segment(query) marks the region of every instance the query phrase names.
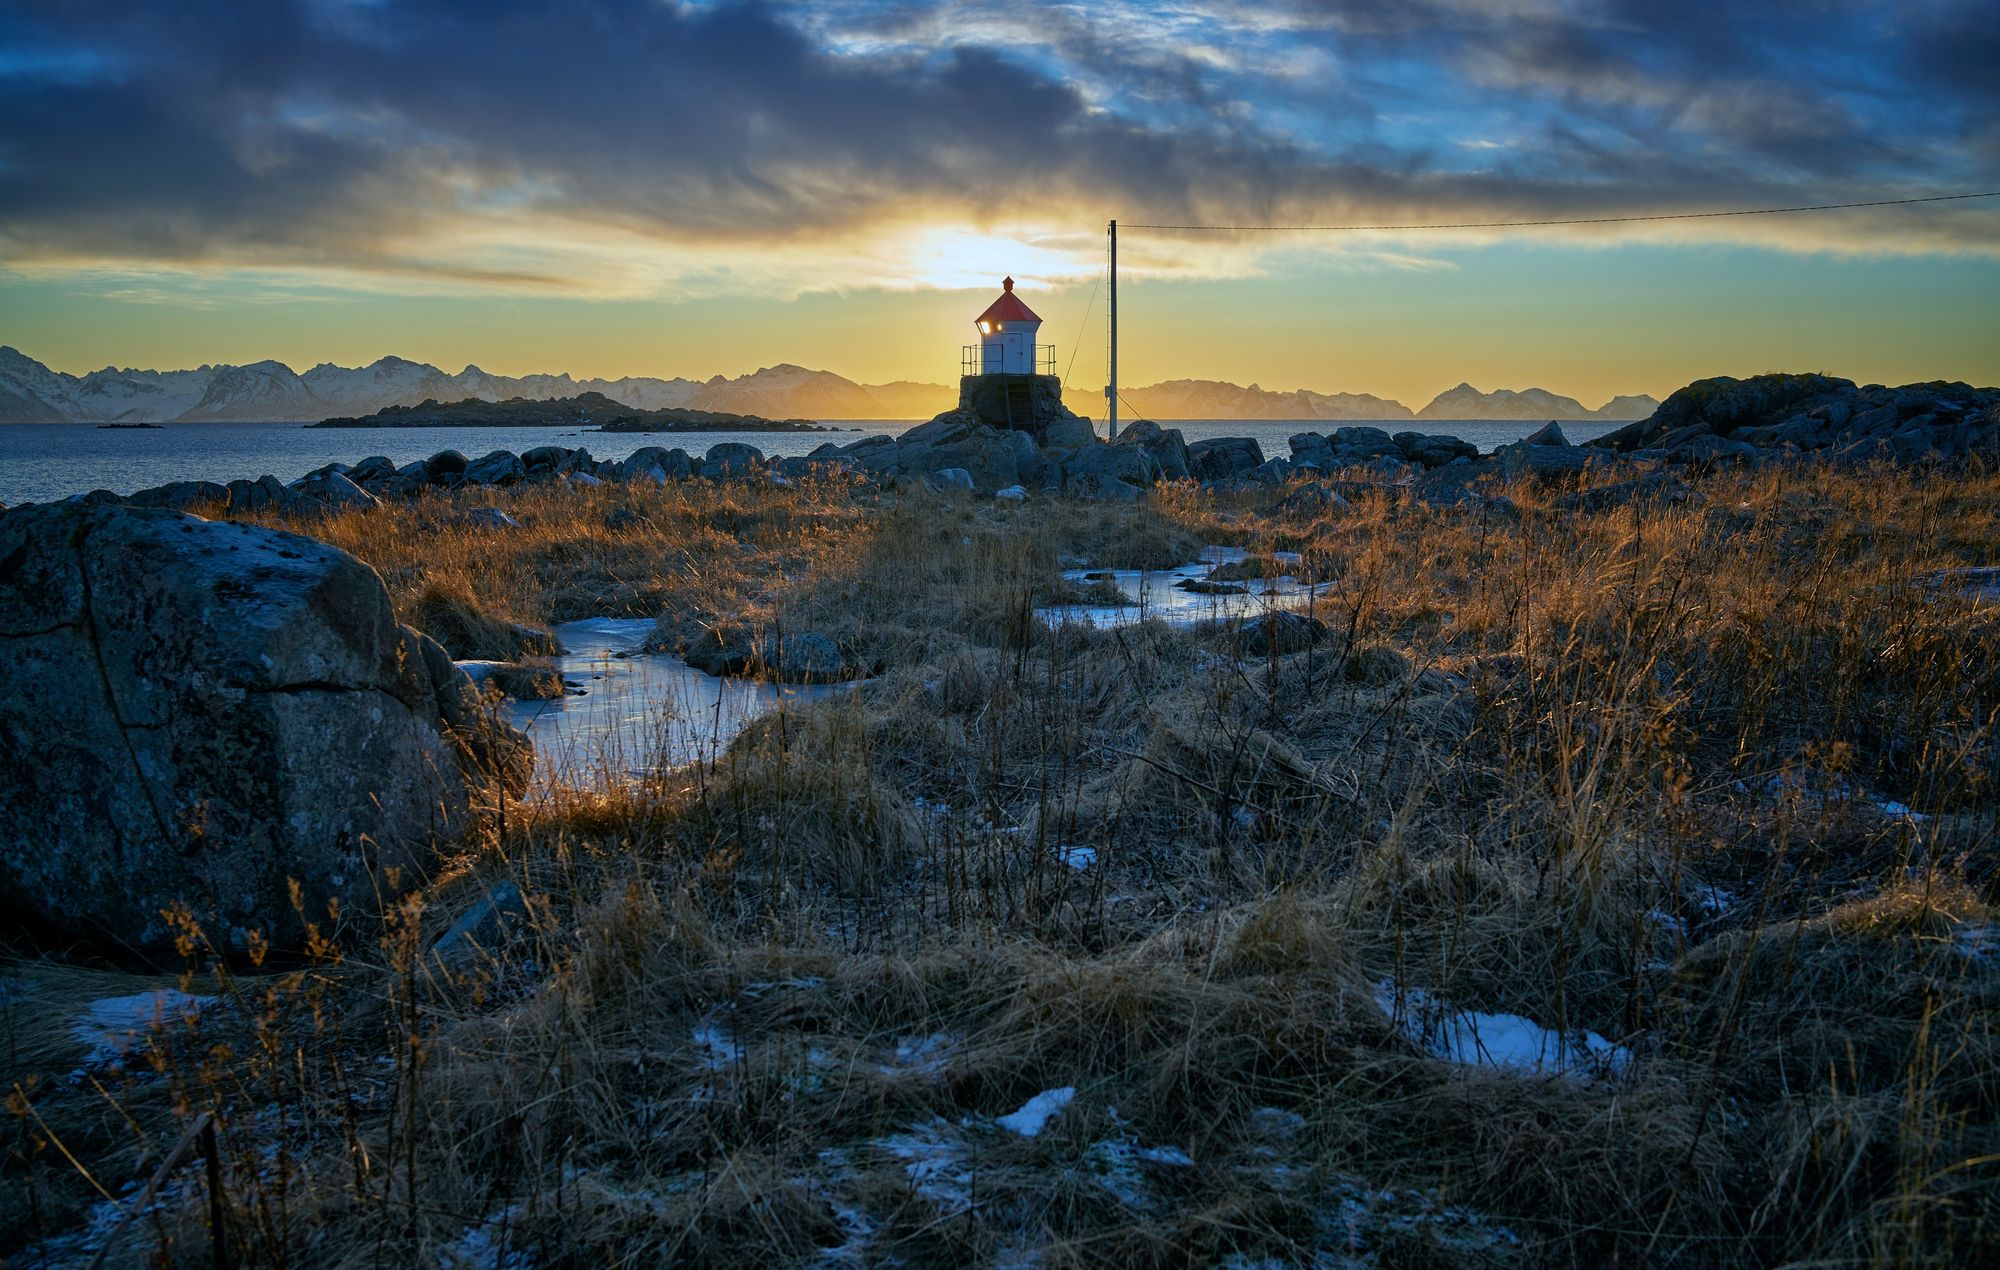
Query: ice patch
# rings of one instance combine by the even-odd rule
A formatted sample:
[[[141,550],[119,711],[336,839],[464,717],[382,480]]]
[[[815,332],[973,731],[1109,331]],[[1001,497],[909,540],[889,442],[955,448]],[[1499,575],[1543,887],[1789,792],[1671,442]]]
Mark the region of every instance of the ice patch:
[[[146,1048],[147,1039],[156,1027],[163,1029],[177,1022],[190,1023],[204,1010],[217,1005],[217,998],[188,994],[175,989],[158,989],[130,995],[97,1000],[72,1024],[71,1037],[90,1048],[84,1061],[84,1069],[118,1066],[126,1056]]]
[[[995,1121],[996,1125],[1024,1137],[1037,1137],[1048,1121],[1069,1104],[1077,1093],[1075,1087],[1062,1087],[1045,1091],[1028,1100],[1020,1109]]]
[[[1958,933],[1954,941],[1954,948],[1968,959],[1984,964],[2000,962],[2000,928],[1991,923],[1966,924]]]
[[[691,1037],[698,1049],[698,1061],[709,1070],[718,1071],[729,1070],[741,1064],[745,1057],[745,1050],[737,1043],[728,1029],[718,1021],[706,1018],[692,1030]]]
[[[1420,989],[1408,989],[1400,994],[1386,981],[1377,987],[1377,1002],[1411,1040],[1435,1057],[1464,1065],[1584,1077],[1611,1075],[1623,1070],[1631,1060],[1630,1052],[1591,1031],[1562,1035],[1520,1015],[1463,1011]]]
[[[876,1148],[904,1162],[905,1173],[914,1189],[949,1215],[969,1210],[972,1170],[967,1163],[964,1143],[955,1129],[940,1117],[929,1121],[911,1127],[907,1132],[876,1140],[873,1144]]]
[[[511,1246],[508,1234],[518,1221],[518,1206],[509,1206],[470,1226],[456,1239],[438,1249],[438,1264],[442,1270],[528,1270],[532,1263],[527,1253]]]
[[[959,1037],[950,1033],[938,1033],[919,1037],[907,1037],[896,1042],[890,1062],[877,1065],[877,1070],[885,1075],[896,1076],[911,1075],[936,1076],[942,1075],[959,1043]]]
[[[1058,861],[1077,871],[1087,871],[1096,864],[1098,859],[1098,851],[1094,846],[1057,846],[1055,853]]]

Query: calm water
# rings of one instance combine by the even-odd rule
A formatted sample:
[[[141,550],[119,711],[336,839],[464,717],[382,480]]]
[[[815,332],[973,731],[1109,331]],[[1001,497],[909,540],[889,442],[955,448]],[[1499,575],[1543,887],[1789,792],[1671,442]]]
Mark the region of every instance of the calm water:
[[[100,488],[122,494],[175,481],[253,479],[267,473],[288,482],[330,461],[352,462],[380,453],[400,465],[449,448],[476,458],[496,448],[520,452],[542,445],[584,446],[597,458],[617,459],[647,445],[678,446],[695,454],[723,441],[744,441],[771,455],[800,455],[829,440],[845,443],[868,433],[897,434],[914,425],[909,420],[835,423],[847,432],[813,434],[716,432],[683,434],[599,434],[572,427],[462,427],[366,430],[310,429],[298,424],[218,423],[166,424],[156,430],[103,430],[84,424],[0,424],[0,504],[47,501]],[[1173,421],[1189,441],[1243,434],[1257,439],[1267,458],[1289,454],[1288,436],[1301,431],[1330,432],[1344,423],[1333,421],[1200,421]],[[1529,434],[1540,422],[1389,421],[1378,424],[1388,430],[1454,434],[1487,450]],[[1610,432],[1618,424],[1565,422],[1562,427],[1574,443]]]

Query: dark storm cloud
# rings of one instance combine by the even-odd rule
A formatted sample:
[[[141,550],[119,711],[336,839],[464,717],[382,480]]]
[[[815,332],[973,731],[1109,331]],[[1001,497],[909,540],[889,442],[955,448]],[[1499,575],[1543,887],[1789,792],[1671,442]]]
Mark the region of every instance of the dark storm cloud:
[[[1885,192],[1992,177],[1994,20],[1988,6],[1831,3],[1472,0],[1232,3],[1178,7],[1150,26],[1135,6],[824,5],[798,9],[617,0],[523,3],[73,0],[0,10],[0,248],[14,258],[253,259],[407,267],[400,245],[464,219],[557,214],[682,240],[746,241],[839,231],[925,210],[995,222],[1084,207],[1152,218],[1436,218],[1595,213]],[[1274,73],[1292,53],[1322,55],[1329,72]],[[1492,146],[1476,164],[1463,145]]]

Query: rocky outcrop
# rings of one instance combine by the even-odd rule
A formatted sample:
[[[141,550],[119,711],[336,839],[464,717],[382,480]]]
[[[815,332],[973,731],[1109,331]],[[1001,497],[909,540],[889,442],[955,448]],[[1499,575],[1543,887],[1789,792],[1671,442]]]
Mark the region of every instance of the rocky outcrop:
[[[1951,463],[2000,452],[2000,390],[1938,380],[1892,388],[1879,385],[1857,387],[1852,381],[1820,374],[1768,374],[1741,380],[1725,376],[1697,381],[1673,393],[1649,418],[1622,428],[1591,444],[1618,452],[1695,465],[1763,461],[1766,457],[1816,455],[1850,463],[1877,461]]]
[[[216,942],[239,944],[254,930],[283,943],[301,933],[289,890],[296,881],[308,920],[324,922],[330,900],[356,915],[425,875],[436,848],[463,829],[475,789],[489,777],[524,778],[527,740],[488,717],[469,681],[431,639],[396,623],[381,579],[355,558],[314,540],[253,525],[214,523],[171,511],[55,504],[0,515],[0,664],[10,688],[0,704],[0,907],[32,925],[150,950],[172,945],[164,909],[185,904]]]

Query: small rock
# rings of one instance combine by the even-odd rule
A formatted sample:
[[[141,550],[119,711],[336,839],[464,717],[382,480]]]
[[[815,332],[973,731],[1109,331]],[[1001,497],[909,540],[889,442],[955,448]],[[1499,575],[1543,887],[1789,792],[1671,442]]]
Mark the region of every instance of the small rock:
[[[1323,620],[1291,611],[1277,611],[1247,619],[1238,626],[1237,634],[1247,655],[1257,657],[1294,653],[1320,643],[1328,637],[1329,629]]]

